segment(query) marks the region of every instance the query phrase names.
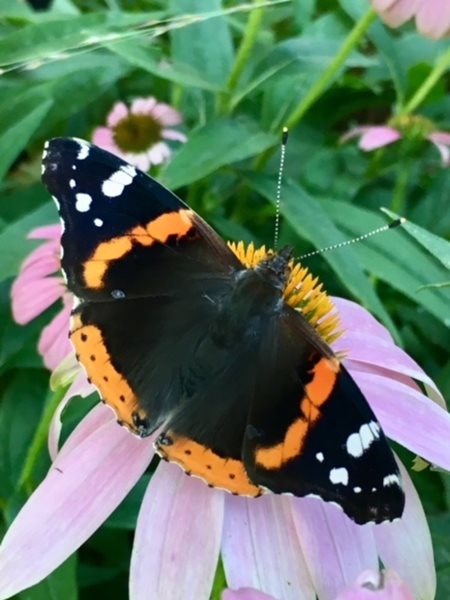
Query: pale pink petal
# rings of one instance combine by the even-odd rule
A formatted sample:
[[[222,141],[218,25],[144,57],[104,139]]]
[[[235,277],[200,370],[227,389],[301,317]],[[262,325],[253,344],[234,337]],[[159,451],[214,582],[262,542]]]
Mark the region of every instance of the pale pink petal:
[[[365,151],[370,151],[390,144],[398,140],[402,137],[399,131],[387,126],[373,126],[362,135],[359,142],[359,147]]]
[[[430,462],[450,471],[450,447],[448,441],[450,437],[450,415],[438,405],[421,393],[397,381],[376,374],[353,370],[351,374],[377,416],[387,436],[393,439]]]
[[[117,149],[112,130],[106,127],[97,127],[93,132],[91,137],[92,143],[106,150],[113,152]]]
[[[176,110],[170,106],[166,104],[162,103],[158,103],[152,111],[152,116],[156,118],[163,126],[172,126],[181,123],[182,119],[181,114]]]
[[[355,331],[384,339],[393,343],[393,338],[387,329],[374,317],[364,308],[360,305],[354,302],[338,297],[332,297],[331,299],[339,314],[340,322],[344,330]]]
[[[11,293],[12,299],[12,309],[14,318],[18,324],[26,324],[44,311],[62,297],[64,289],[59,279],[50,277],[35,281],[31,285],[25,285],[23,279],[18,279],[14,282]]]
[[[428,139],[437,144],[441,144],[448,145],[450,146],[450,133],[443,131],[435,131],[428,136]],[[450,3],[448,5],[450,8]]]
[[[362,363],[381,368],[385,371],[392,371],[412,378],[425,384],[429,395],[444,408],[446,406],[444,398],[433,381],[408,354],[390,340],[386,340],[355,329],[346,329],[343,335],[333,343],[333,351],[344,352],[346,357],[350,362],[347,368],[351,369],[351,365],[355,362]]]
[[[382,573],[373,571],[367,570],[358,577],[355,584],[343,591],[335,600],[414,600],[413,595],[401,578],[395,571],[389,570]]]
[[[148,114],[152,112],[157,103],[156,99],[153,97],[146,98],[137,98],[132,102],[130,110],[132,114]]]
[[[314,600],[315,592],[303,556],[302,550],[295,529],[290,498],[268,494],[256,500],[226,495],[225,506],[225,519],[222,546],[222,557],[228,585],[233,588],[250,587],[263,591],[281,600]]]
[[[163,138],[176,141],[182,142],[186,142],[187,140],[187,136],[183,133],[176,130],[170,129],[163,129],[161,133]]]
[[[446,141],[441,141],[446,139],[448,134],[439,133],[433,133],[426,137],[435,145],[438,150],[441,156],[442,163],[445,167],[450,165],[450,147],[446,144],[450,143]]]
[[[166,599],[175,600],[208,600],[210,595],[219,556],[220,544],[223,523],[224,493],[207,487],[203,482],[193,477],[188,477],[177,465],[161,463],[151,480],[141,506],[137,524],[130,569],[130,600]]]
[[[151,164],[150,160],[147,153],[134,154],[130,153],[126,153],[124,156],[125,160],[136,167],[145,172],[150,168]]]
[[[374,126],[368,125],[366,126],[358,126],[354,127],[349,130],[339,138],[340,143],[343,143],[355,137],[359,137]]]
[[[31,496],[16,518],[6,534],[0,549],[0,600],[5,599],[38,582],[48,575],[90,537],[120,503],[141,476],[153,455],[152,443],[135,437],[114,422],[108,422],[85,439],[76,450],[58,458],[44,480]]]
[[[62,427],[62,422],[61,417],[64,410],[69,403],[74,397],[79,395],[84,396],[93,391],[93,386],[88,383],[84,373],[80,372],[67,391],[60,403],[52,418],[49,429],[48,440],[48,448],[50,456],[53,462],[58,455],[60,438]],[[70,451],[74,448],[84,439],[103,424],[113,419],[113,412],[102,404],[98,404],[81,422],[68,439],[61,453]]]
[[[170,157],[171,151],[169,147],[163,142],[159,142],[152,146],[147,153],[151,164],[158,165],[162,163]]]
[[[256,590],[252,588],[241,588],[237,590],[226,589],[222,594],[221,600],[277,600],[272,596]]]
[[[30,232],[27,236],[28,239],[48,239],[55,240],[59,242],[61,235],[61,224],[53,224],[39,227],[32,230]]]
[[[397,0],[391,5],[392,6],[380,14],[381,18],[391,27],[398,27],[414,16],[419,7],[422,0]]]
[[[450,33],[450,2],[447,0],[422,0],[420,7],[417,12],[416,19],[417,28],[420,33],[433,39],[438,39]]]
[[[373,9],[379,12],[386,10],[392,6],[397,0],[372,0]]]
[[[51,370],[55,369],[68,354],[73,350],[69,338],[69,323],[71,311],[71,307],[66,305],[43,330],[39,339],[38,348],[39,353],[43,356],[45,366]]]
[[[129,113],[127,106],[122,102],[117,102],[113,107],[107,118],[107,124],[110,128],[116,126],[119,122],[127,117]]]
[[[306,498],[300,499],[292,498],[292,506],[295,523],[307,565],[311,574],[316,591],[321,600],[333,600],[342,589],[351,584],[363,569],[376,569],[378,565],[378,559],[372,525],[357,525],[346,516],[341,509],[333,505],[314,498]]]
[[[27,257],[22,264],[19,276],[20,278],[26,274],[32,279],[38,279],[56,272],[60,270],[60,257],[59,259],[60,248],[59,241],[52,240],[41,245],[33,250]],[[28,269],[31,269],[29,273],[27,273]]]
[[[406,497],[405,511],[402,518],[392,523],[384,523],[376,526],[374,533],[380,558],[385,566],[396,571],[408,585],[412,591],[415,598],[434,598],[436,589],[436,578],[431,538],[425,515],[419,498],[411,480],[405,468],[400,464],[402,479]]]

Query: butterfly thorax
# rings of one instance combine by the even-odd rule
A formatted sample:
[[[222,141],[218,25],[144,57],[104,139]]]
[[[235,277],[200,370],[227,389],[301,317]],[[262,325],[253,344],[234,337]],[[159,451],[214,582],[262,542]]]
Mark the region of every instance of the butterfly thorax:
[[[245,268],[235,271],[229,293],[221,299],[219,313],[212,326],[211,333],[214,340],[220,347],[231,347],[235,344],[257,339],[263,325],[270,319],[278,317],[281,313],[285,306],[283,293],[289,274],[289,262],[291,258],[291,248],[286,248],[278,254],[273,255],[261,262],[253,268]]]

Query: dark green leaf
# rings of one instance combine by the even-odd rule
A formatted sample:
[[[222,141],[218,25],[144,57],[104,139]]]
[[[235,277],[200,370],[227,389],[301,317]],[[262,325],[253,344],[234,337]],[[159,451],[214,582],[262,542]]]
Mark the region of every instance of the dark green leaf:
[[[77,600],[78,596],[76,573],[77,565],[76,554],[72,556],[40,583],[22,592],[20,596],[22,600]]]

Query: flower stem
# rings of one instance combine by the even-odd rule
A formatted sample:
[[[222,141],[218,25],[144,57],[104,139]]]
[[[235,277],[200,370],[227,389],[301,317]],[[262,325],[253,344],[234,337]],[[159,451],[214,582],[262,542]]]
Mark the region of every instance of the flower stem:
[[[32,478],[34,469],[39,456],[46,443],[49,428],[51,420],[60,402],[66,393],[69,386],[60,386],[49,398],[44,407],[41,419],[35,432],[28,451],[25,460],[19,480],[18,486],[30,492],[34,489]]]
[[[318,100],[328,87],[350,54],[358,44],[376,18],[376,14],[370,7],[355,25],[343,43],[340,49],[318,80],[312,86],[297,106],[286,119],[285,126],[291,128],[299,123],[304,116],[314,103]],[[259,157],[255,164],[256,168],[261,167],[265,164],[273,151],[273,148],[268,150]]]
[[[285,126],[291,128],[299,122],[304,115],[309,109],[324,92],[350,54],[360,41],[376,17],[376,14],[370,7],[355,25],[343,43],[339,51],[324,72],[318,81],[312,86],[308,92],[286,120]]]
[[[404,161],[400,164],[400,168],[397,177],[391,203],[391,210],[398,214],[402,214],[405,209],[405,200],[406,192],[408,185],[408,181],[410,173],[409,164]]]
[[[256,6],[259,4],[267,4],[262,0],[253,0],[253,4],[257,7],[250,12],[245,31],[236,56],[235,61],[232,67],[226,84],[226,88],[220,99],[220,108],[221,112],[229,112],[231,105],[231,96],[237,85],[241,75],[250,55],[260,29],[265,8]]]
[[[419,105],[423,102],[432,89],[450,65],[450,47],[436,62],[432,70],[416,92],[406,105],[399,111],[398,115],[408,115],[415,111]]]

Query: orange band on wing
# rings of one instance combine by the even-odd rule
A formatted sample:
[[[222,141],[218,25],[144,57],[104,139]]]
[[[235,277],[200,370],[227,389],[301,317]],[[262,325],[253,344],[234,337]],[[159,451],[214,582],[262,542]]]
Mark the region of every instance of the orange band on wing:
[[[80,318],[76,314],[73,324],[73,329],[71,333],[71,338],[79,360],[85,368],[88,376],[92,382],[98,389],[103,400],[115,410],[118,420],[135,433],[140,433],[135,424],[137,414],[140,420],[145,418],[138,406],[137,398],[126,380],[113,366],[107,349],[104,343],[101,330],[93,325],[83,325]]]
[[[88,288],[98,289],[102,287],[105,274],[109,267],[110,263],[121,258],[130,252],[134,245],[150,246],[157,242],[166,243],[170,236],[175,236],[179,239],[187,234],[193,228],[192,211],[185,209],[163,214],[143,226],[137,226],[121,236],[100,243],[92,255],[84,264],[84,279]]]
[[[339,362],[335,359],[321,358],[313,368],[311,381],[305,387],[305,394],[300,401],[300,416],[290,425],[282,442],[270,447],[262,447],[256,450],[255,458],[257,465],[267,469],[278,469],[286,463],[300,455],[307,436],[310,429],[320,416],[320,407],[327,401],[333,390],[339,369]]]
[[[261,495],[262,489],[250,482],[242,461],[220,457],[210,449],[188,438],[176,436],[173,432],[168,432],[164,437],[166,443],[157,442],[156,449],[162,457],[181,466],[187,473],[199,477],[210,485],[236,494],[255,497]]]

